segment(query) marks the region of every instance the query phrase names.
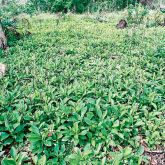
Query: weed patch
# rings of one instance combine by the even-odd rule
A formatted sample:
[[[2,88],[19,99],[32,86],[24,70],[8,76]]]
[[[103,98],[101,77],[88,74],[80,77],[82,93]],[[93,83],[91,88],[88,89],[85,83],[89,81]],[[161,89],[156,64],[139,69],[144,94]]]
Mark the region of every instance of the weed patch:
[[[56,19],[52,18],[44,20],[38,21],[38,16],[32,18],[32,35],[28,38],[16,42],[14,46],[9,48],[7,56],[1,52],[0,58],[8,67],[7,73],[0,81],[0,157],[6,157],[2,160],[2,164],[19,164],[19,162],[30,162],[36,164],[86,164],[89,162],[92,164],[138,164],[149,161],[143,153],[147,150],[156,150],[157,146],[163,146],[165,129],[164,124],[164,112],[165,108],[164,103],[165,90],[164,85],[165,81],[164,77],[165,37],[165,33],[163,27],[151,28],[147,29],[143,28],[129,28],[121,30],[115,27],[116,22],[112,23],[106,22],[98,22],[85,19],[78,15],[68,16],[57,24]]]

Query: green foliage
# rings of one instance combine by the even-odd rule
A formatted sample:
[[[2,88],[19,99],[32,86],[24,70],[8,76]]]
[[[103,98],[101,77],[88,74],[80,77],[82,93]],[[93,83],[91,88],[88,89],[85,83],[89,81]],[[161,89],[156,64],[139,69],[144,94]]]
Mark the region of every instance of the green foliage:
[[[8,40],[7,39],[8,43],[8,46],[12,46],[16,41],[24,37],[25,36],[29,36],[31,34],[30,29],[31,29],[31,25],[29,19],[25,18],[21,18],[13,17],[14,18],[7,19],[5,18],[1,19],[1,24],[6,36]]]
[[[21,165],[26,159],[27,161],[27,155],[26,157],[25,153],[20,153],[19,155],[17,151],[13,146],[10,151],[11,158],[4,158],[1,163],[3,165]]]
[[[141,24],[145,22],[143,22],[145,17],[146,17],[149,12],[150,11],[146,8],[148,7],[145,7],[139,4],[134,5],[136,6],[130,5],[129,6],[127,10],[128,12],[128,19],[127,17],[128,23]]]
[[[13,1],[9,1],[7,5],[3,6],[3,10],[1,11],[0,12],[0,16],[5,9],[5,14],[8,15],[12,13],[16,15],[17,14],[22,13],[22,12],[30,14],[42,11],[47,12],[64,12],[71,11],[80,13],[88,11],[90,12],[105,11],[109,11],[120,10],[125,8],[129,5],[131,4],[134,5],[138,1],[134,0],[90,0],[31,0],[27,1],[26,5],[22,5],[18,4],[15,0]]]
[[[60,0],[29,0],[31,1],[27,4],[32,7],[30,8],[35,8],[37,12],[38,10],[45,11],[56,12],[61,11],[65,11],[69,10],[81,13],[87,11],[96,12],[94,11],[106,10],[110,10],[121,9],[125,8],[128,4],[135,4],[135,1],[133,0],[126,0],[128,1],[122,0],[101,0],[103,1],[97,0]]]
[[[114,27],[118,20],[111,19],[112,22],[105,22],[93,21],[86,19],[80,15],[68,15],[57,24],[55,16],[43,15],[32,17],[32,36],[16,42],[15,45],[8,50],[8,55],[0,54],[1,60],[8,65],[8,74],[0,80],[0,153],[4,151],[2,165],[18,163],[20,157],[23,165],[27,160],[39,165],[44,164],[86,164],[89,162],[92,164],[139,164],[147,159],[143,156],[144,148],[141,140],[145,141],[148,147],[152,149],[157,145],[161,145],[164,138],[164,112],[165,108],[164,103],[164,66],[165,34],[162,27],[145,29],[141,28],[128,28],[125,30],[119,30]],[[20,156],[22,152],[26,152],[26,156]],[[17,152],[13,147],[17,148]]]
[[[30,35],[30,29],[31,27],[30,22],[28,18],[20,18],[17,16],[24,12],[24,7],[21,5],[20,5],[14,1],[8,1],[7,5],[2,6],[0,12],[0,24],[2,27],[5,34],[7,38],[8,44],[8,46],[12,46],[18,39],[22,38],[27,35]]]
[[[164,14],[162,14],[159,10],[155,10],[153,14],[152,13],[152,17],[148,16],[147,15],[146,26],[149,27],[154,27],[163,26],[164,22]]]
[[[9,1],[6,5],[2,6],[1,6],[0,10],[1,8],[0,13],[0,17],[9,19],[10,18],[23,12],[23,10],[24,10],[22,5],[19,5],[18,2],[17,4],[15,0],[11,0],[13,1]]]

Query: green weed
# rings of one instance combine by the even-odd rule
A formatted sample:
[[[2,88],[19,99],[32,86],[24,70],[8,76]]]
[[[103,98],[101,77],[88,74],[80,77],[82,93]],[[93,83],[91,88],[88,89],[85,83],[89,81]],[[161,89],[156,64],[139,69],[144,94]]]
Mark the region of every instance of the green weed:
[[[29,163],[44,164],[139,164],[143,161],[148,161],[144,155],[145,150],[141,141],[143,140],[147,145],[148,149],[153,149],[158,145],[162,145],[165,138],[164,133],[164,98],[165,94],[164,64],[165,51],[164,43],[165,34],[162,27],[152,28],[147,29],[141,28],[128,28],[125,30],[119,30],[114,26],[116,22],[106,22],[92,21],[85,19],[78,15],[68,16],[57,25],[56,19],[53,17],[41,20],[38,16],[32,18],[32,36],[16,42],[14,46],[10,47],[7,57],[2,52],[0,57],[8,66],[8,72],[4,78],[0,80],[0,152],[3,158],[2,164],[16,163],[20,153],[24,150]],[[20,161],[28,162],[23,156]],[[15,151],[13,147],[17,148],[18,152]],[[10,154],[10,150],[16,154]]]

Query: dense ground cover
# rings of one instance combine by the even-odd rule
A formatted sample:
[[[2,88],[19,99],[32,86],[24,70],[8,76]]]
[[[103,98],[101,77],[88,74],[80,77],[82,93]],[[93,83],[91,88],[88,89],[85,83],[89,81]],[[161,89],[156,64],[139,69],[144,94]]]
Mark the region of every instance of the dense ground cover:
[[[146,28],[140,24],[138,27],[132,27],[122,30],[116,29],[115,26],[120,16],[114,18],[113,13],[106,16],[109,21],[105,22],[101,22],[93,17],[86,15],[72,15],[66,16],[58,21],[54,15],[49,16],[43,15],[32,17],[32,35],[14,43],[10,43],[11,46],[7,54],[1,53],[0,60],[8,65],[8,72],[6,76],[0,80],[0,139],[0,148],[2,157],[12,157],[15,159],[10,159],[10,164],[25,159],[29,164],[38,162],[39,165],[47,161],[47,164],[64,164],[67,162],[74,164],[140,164],[141,161],[147,161],[144,152],[155,150],[163,147],[165,138],[164,115],[165,106],[164,105],[165,88],[164,69],[165,45],[165,31],[163,27]],[[16,147],[17,153],[15,149],[10,147]],[[7,162],[7,158],[3,163]]]

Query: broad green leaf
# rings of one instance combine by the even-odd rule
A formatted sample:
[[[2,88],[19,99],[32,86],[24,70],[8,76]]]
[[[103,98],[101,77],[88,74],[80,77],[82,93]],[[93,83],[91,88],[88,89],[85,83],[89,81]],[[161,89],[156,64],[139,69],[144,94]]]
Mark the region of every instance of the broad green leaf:
[[[42,140],[41,136],[37,134],[30,134],[29,137],[29,141],[31,141],[33,143],[37,142]]]
[[[85,157],[92,153],[92,150],[87,150],[83,152],[83,156]]]
[[[116,120],[113,125],[113,127],[118,127],[119,125],[119,120]]]
[[[83,107],[81,111],[81,117],[82,119],[87,111],[87,107]]]
[[[100,99],[101,101],[100,97],[96,102],[96,112],[99,118],[101,119],[103,114],[102,113],[100,106]]]
[[[37,164],[40,165],[46,165],[46,156],[44,155],[39,159]]]
[[[14,159],[10,158],[7,158],[3,159],[1,163],[3,164],[1,165],[17,165]]]
[[[9,134],[5,132],[1,132],[0,135],[0,139],[1,141],[9,137]]]
[[[12,144],[14,140],[12,138],[9,138],[5,139],[3,143],[4,145],[8,145]]]
[[[105,156],[102,160],[101,165],[105,165],[106,163],[106,158]]]
[[[137,155],[142,155],[144,152],[144,146],[140,146],[137,152],[139,154]]]
[[[78,135],[86,135],[88,132],[88,130],[84,130]]]
[[[122,139],[124,139],[124,135],[121,133],[117,133],[118,136]]]
[[[49,147],[53,144],[52,143],[50,140],[46,140],[45,142],[44,140],[44,144]]]
[[[84,120],[86,124],[91,125],[92,125],[92,123],[90,119],[86,117],[85,116]]]
[[[64,143],[61,147],[61,148],[60,152],[64,153],[66,149]]]
[[[140,120],[136,122],[135,126],[140,126],[144,125],[144,122],[143,122]]]
[[[13,147],[12,147],[10,151],[10,153],[13,159],[16,159],[17,153],[16,149]]]
[[[97,148],[95,152],[95,154],[99,154],[100,150],[102,146],[102,144],[99,144],[97,147]]]
[[[39,129],[34,125],[32,125],[30,129],[30,131],[36,134],[40,134]]]
[[[59,144],[56,144],[54,148],[55,153],[58,154],[59,150]]]
[[[101,109],[96,109],[96,112],[99,118],[101,119],[102,117],[102,113]]]
[[[70,136],[66,136],[62,138],[62,141],[68,141],[70,138]]]
[[[36,156],[32,156],[32,161],[33,159],[34,164],[37,164],[38,160],[38,157]]]
[[[92,149],[91,148],[91,147],[90,143],[89,143],[85,145],[84,150],[85,151]]]
[[[23,152],[21,153],[20,153],[18,157],[17,162],[18,165],[22,165],[24,160],[28,158],[26,154],[28,153]]]
[[[125,157],[129,156],[132,152],[132,148],[128,147],[123,150],[124,157]]]
[[[73,126],[75,133],[79,132],[78,131],[78,122],[75,122]]]

